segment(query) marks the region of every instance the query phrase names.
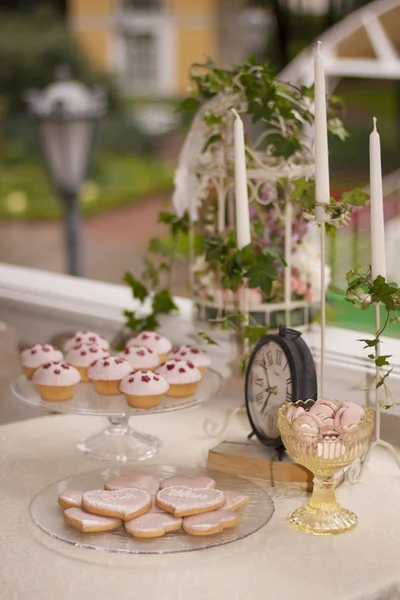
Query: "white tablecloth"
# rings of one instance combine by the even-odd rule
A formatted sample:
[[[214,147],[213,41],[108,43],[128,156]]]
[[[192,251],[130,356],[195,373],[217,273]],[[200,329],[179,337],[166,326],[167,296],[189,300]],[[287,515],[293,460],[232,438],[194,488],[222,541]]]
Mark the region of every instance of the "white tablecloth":
[[[400,474],[390,456],[379,449],[374,454],[363,480],[356,486],[345,484],[336,492],[340,501],[359,515],[359,526],[351,532],[337,536],[311,537],[289,530],[285,520],[288,511],[304,502],[304,498],[275,495],[276,511],[271,521],[264,528],[247,538],[229,545],[186,554],[158,556],[124,556],[74,548],[48,537],[31,524],[28,509],[31,498],[45,486],[70,474],[98,468],[100,463],[79,456],[74,447],[77,440],[99,430],[105,420],[98,418],[59,415],[20,422],[0,427],[0,598],[6,600],[92,600],[141,600],[174,599],[209,600],[218,599],[241,600],[262,598],[285,600],[360,600],[400,598]],[[164,443],[161,453],[148,462],[153,464],[196,465],[206,459],[208,448],[216,443],[203,433],[203,421],[208,416],[223,419],[227,407],[225,395],[224,402],[217,401],[181,412],[141,417],[130,423],[140,430],[160,436]],[[232,429],[247,431],[249,427],[238,418]]]

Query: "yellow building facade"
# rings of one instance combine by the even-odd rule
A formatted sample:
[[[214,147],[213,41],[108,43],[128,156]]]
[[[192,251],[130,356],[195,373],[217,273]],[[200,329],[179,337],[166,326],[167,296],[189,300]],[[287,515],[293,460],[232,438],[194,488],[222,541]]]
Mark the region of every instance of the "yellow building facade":
[[[115,73],[125,93],[132,96],[177,96],[185,93],[189,82],[188,69],[193,62],[204,62],[209,56],[219,63],[220,59],[220,0],[68,0],[68,15],[71,29],[94,66],[108,72]]]

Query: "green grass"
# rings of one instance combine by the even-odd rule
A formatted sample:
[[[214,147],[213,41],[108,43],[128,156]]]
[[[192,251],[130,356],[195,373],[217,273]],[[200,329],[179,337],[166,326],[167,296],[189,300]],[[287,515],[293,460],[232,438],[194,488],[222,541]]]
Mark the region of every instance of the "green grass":
[[[83,186],[80,196],[82,209],[85,215],[90,215],[126,204],[136,202],[147,196],[172,190],[173,173],[171,168],[150,157],[129,155],[102,155],[97,156],[89,179]],[[13,164],[4,164],[0,162],[0,219],[47,219],[59,217],[63,213],[62,205],[50,185],[42,163],[38,161],[28,161],[23,163]]]

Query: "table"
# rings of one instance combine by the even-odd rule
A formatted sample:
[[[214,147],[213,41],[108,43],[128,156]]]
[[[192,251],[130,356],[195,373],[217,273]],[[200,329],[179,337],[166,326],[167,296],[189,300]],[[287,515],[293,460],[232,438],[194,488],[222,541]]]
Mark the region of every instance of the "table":
[[[101,418],[56,415],[4,425],[0,429],[0,600],[78,600],[83,599],[162,600],[215,600],[244,600],[264,597],[282,600],[363,600],[400,598],[400,520],[398,516],[400,503],[400,473],[386,454],[378,449],[373,455],[365,477],[356,487],[345,483],[337,492],[338,500],[358,514],[360,523],[354,531],[335,537],[310,537],[291,531],[285,523],[286,513],[305,501],[297,492],[293,494],[280,490],[273,493],[276,511],[268,525],[250,537],[226,546],[193,553],[161,556],[123,556],[73,548],[47,536],[32,525],[28,513],[29,500],[45,486],[70,474],[99,468],[99,463],[79,456],[74,449],[76,440],[100,429]],[[208,448],[216,443],[205,435],[203,427],[204,418],[223,419],[230,405],[229,390],[221,399],[182,412],[140,417],[140,429],[161,437],[165,442],[160,452],[148,464],[198,465],[206,459]],[[249,429],[245,419],[238,416],[232,424],[230,435],[244,434]]]

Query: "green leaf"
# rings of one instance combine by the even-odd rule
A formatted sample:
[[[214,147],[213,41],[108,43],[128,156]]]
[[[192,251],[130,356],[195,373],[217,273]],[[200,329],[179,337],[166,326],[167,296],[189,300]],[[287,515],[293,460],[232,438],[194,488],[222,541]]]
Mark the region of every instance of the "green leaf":
[[[200,331],[201,332],[197,332],[197,336],[199,337],[207,343],[207,344],[212,345],[218,345],[219,347],[219,343],[210,337],[206,332]]]
[[[248,284],[250,288],[255,288],[259,287],[266,296],[270,296],[273,281],[277,279],[278,274],[271,257],[260,254],[257,258],[257,262],[246,271],[245,275],[248,279]]]
[[[140,327],[140,331],[148,331],[148,330],[152,331],[156,330],[159,326],[159,322],[154,314],[150,314],[141,321]]]
[[[169,289],[161,290],[154,295],[152,302],[152,307],[154,315],[161,314],[168,314],[173,311],[178,309],[172,298],[171,293]]]
[[[376,338],[372,340],[366,339],[360,339],[357,341],[363,342],[367,345],[364,346],[364,348],[371,347],[376,347],[379,342],[379,339]]]
[[[177,109],[184,112],[192,113],[197,111],[200,105],[200,101],[196,98],[192,97],[188,98],[183,99],[180,104]]]
[[[209,147],[217,142],[221,141],[222,137],[221,134],[217,133],[219,134],[214,134],[209,137],[204,146],[202,150],[202,153],[205,153]]]
[[[368,194],[359,188],[354,189],[343,193],[341,198],[341,202],[349,204],[353,206],[365,206],[366,203],[370,198],[369,194]]]
[[[146,299],[148,295],[148,291],[146,287],[137,279],[129,272],[126,272],[124,276],[123,281],[127,283],[131,287],[133,296],[141,302],[143,303],[145,299]]]
[[[252,222],[253,230],[256,236],[260,238],[264,237],[265,228],[265,224],[264,223],[261,219],[258,219]]]
[[[204,238],[203,244],[203,248],[205,252],[205,258],[207,262],[218,260],[221,256],[221,255],[225,253],[225,244],[221,237],[216,236],[208,238]]]
[[[383,377],[379,380],[376,386],[377,389],[385,384],[385,381],[392,371],[394,369],[390,369],[387,373],[385,373]]]
[[[391,357],[393,355],[383,355],[376,358],[375,361],[376,366],[380,367],[389,365],[390,364],[387,359]]]
[[[244,329],[244,337],[248,340],[250,347],[256,343],[263,337],[268,333],[269,329],[267,326],[257,325],[247,325]]]
[[[148,250],[150,252],[156,254],[161,254],[164,256],[169,253],[166,250],[164,242],[159,238],[154,238],[150,240],[149,239]]]
[[[345,141],[349,136],[348,132],[344,126],[342,121],[338,118],[330,118],[332,119],[328,119],[328,123],[327,124],[329,133],[338,137],[341,141]]]
[[[204,120],[207,125],[212,126],[219,125],[223,125],[224,123],[223,119],[220,115],[216,115],[215,113],[210,112],[205,115]]]

